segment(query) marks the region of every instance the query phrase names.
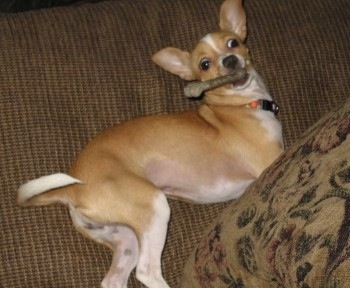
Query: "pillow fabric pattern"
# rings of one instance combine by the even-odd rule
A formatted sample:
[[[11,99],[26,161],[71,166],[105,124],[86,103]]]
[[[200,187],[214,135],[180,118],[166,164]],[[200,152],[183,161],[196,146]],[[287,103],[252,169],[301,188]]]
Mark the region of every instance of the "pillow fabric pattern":
[[[257,181],[250,186],[241,198],[231,203],[207,231],[186,264],[181,287],[216,287],[300,287],[304,288],[325,287],[349,287],[350,279],[350,139],[350,100],[345,105],[324,117],[304,134],[299,141],[278,158],[273,165],[269,167]]]

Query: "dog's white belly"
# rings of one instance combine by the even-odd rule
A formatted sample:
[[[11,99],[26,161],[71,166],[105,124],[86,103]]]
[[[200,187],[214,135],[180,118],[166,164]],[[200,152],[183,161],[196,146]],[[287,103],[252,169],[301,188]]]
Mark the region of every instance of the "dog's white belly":
[[[247,180],[233,181],[222,179],[211,185],[207,186],[199,183],[190,191],[186,191],[185,189],[171,188],[166,188],[163,190],[166,195],[177,198],[182,198],[195,203],[201,204],[205,204],[223,202],[230,200],[235,199],[242,195],[247,187],[253,180]]]
[[[188,201],[202,204],[222,202],[237,198],[242,195],[246,188],[255,179],[247,172],[244,167],[225,165],[211,166],[207,168],[203,165],[185,166],[178,163],[167,160],[163,161],[156,161],[149,165],[146,170],[146,176],[153,184],[161,189],[168,196],[176,198],[182,198]]]

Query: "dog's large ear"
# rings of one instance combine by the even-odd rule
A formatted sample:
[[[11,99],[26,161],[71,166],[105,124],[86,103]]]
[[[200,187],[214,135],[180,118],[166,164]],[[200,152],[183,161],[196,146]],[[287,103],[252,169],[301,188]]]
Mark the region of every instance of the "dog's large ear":
[[[152,56],[152,60],[158,65],[164,69],[172,73],[177,75],[181,78],[188,81],[194,80],[193,72],[192,71],[190,61],[190,56],[189,52],[185,51],[175,48],[171,47],[167,47],[157,52]]]
[[[225,0],[221,6],[220,11],[220,29],[228,31],[233,32],[240,37],[243,42],[247,35],[246,18],[246,14],[243,7],[242,0]]]

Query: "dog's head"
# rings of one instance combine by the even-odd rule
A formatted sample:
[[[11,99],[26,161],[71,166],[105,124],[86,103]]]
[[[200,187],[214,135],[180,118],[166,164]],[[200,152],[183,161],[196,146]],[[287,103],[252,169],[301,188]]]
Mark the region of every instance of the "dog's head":
[[[220,25],[221,30],[217,32],[211,33],[202,38],[191,52],[183,51],[177,48],[169,47],[161,50],[152,56],[152,60],[164,69],[179,76],[183,79],[190,81],[195,80],[203,81],[226,75],[232,72],[237,67],[246,68],[248,72],[251,67],[250,57],[248,50],[243,44],[245,40],[247,32],[246,25],[246,15],[242,5],[242,0],[225,0],[220,9]]]

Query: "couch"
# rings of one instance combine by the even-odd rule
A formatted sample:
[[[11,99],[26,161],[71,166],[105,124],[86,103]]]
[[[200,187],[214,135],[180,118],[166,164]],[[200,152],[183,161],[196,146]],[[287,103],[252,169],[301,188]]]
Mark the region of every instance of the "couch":
[[[16,204],[16,189],[25,181],[47,174],[66,171],[77,154],[92,137],[105,128],[137,116],[173,112],[196,108],[199,102],[186,99],[183,95],[184,82],[153,64],[150,59],[153,53],[168,45],[190,50],[199,38],[218,28],[218,13],[221,0],[133,0],[115,0],[0,15],[0,240],[0,287],[98,287],[110,265],[111,251],[81,236],[73,227],[66,208],[61,206],[20,209]],[[346,0],[246,0],[244,4],[247,12],[249,33],[247,43],[257,70],[262,76],[280,108],[279,118],[283,126],[286,151],[249,189],[240,200],[210,205],[194,205],[169,199],[172,212],[168,236],[162,260],[164,277],[171,287],[293,287],[348,287],[349,283],[349,208],[349,124],[350,59],[349,54],[350,2]],[[142,287],[132,274],[128,287]],[[321,234],[312,234],[318,229],[323,229]]]

